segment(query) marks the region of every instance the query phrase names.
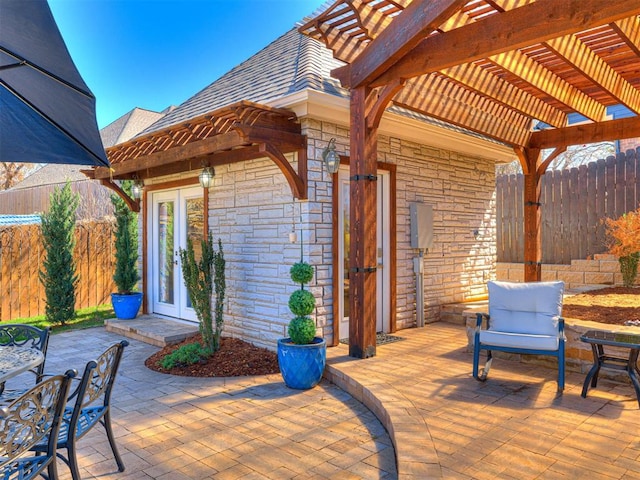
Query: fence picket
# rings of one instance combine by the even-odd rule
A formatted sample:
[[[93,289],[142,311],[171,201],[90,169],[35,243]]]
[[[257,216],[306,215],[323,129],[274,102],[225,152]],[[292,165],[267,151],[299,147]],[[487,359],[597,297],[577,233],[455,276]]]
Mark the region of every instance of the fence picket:
[[[44,255],[39,225],[24,225],[0,228],[0,321],[5,321],[45,314],[44,288],[39,280],[38,274]],[[113,223],[108,221],[99,221],[77,226],[76,231],[77,242],[74,255],[80,280],[77,287],[76,309],[98,305],[108,301],[108,294],[116,289],[111,277],[114,259],[113,234]]]
[[[640,207],[640,148],[575,168],[559,171],[549,171],[542,177],[541,192],[542,214],[542,263],[568,264],[574,259],[583,259],[606,250],[606,236],[603,218],[616,218],[625,213]],[[522,195],[523,175],[503,175],[496,178],[496,210],[503,213],[497,216],[497,237],[501,239],[501,245],[497,252],[498,262],[523,262],[523,202]]]

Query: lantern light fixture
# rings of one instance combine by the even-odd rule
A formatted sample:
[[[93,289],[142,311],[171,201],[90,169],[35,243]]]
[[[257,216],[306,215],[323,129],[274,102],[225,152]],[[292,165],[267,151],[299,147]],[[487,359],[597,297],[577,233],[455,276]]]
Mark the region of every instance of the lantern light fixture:
[[[322,157],[326,166],[327,170],[330,174],[334,174],[338,171],[340,163],[340,159],[338,154],[336,153],[336,149],[335,144],[336,140],[335,138],[331,138],[327,146],[322,153]]]
[[[204,188],[210,188],[213,184],[213,179],[215,175],[215,171],[213,167],[205,166],[199,175],[199,179],[200,185]]]
[[[134,200],[139,200],[141,199],[144,186],[142,182],[136,179],[133,183],[131,193],[132,191],[132,196]]]

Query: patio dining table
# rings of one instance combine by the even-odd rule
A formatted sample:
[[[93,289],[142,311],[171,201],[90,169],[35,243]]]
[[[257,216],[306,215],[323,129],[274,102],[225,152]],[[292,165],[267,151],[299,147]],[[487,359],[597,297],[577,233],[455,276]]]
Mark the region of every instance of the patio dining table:
[[[39,365],[44,361],[45,357],[41,351],[34,348],[28,348],[17,346],[0,346],[0,390],[5,381],[15,376]]]

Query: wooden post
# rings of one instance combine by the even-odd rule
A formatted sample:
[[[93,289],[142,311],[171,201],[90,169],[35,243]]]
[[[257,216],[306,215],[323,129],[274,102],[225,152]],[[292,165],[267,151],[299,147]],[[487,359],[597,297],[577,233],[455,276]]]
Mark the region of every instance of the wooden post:
[[[542,173],[537,168],[541,153],[539,149],[535,149],[525,148],[520,161],[526,160],[526,169],[523,164],[524,179],[524,282],[541,281],[541,263],[542,259],[541,236],[541,207],[540,203],[541,193],[541,177]]]
[[[377,195],[376,182],[377,160],[377,128],[367,127],[366,108],[367,90],[364,86],[351,90],[350,135],[350,193],[351,199],[350,214],[351,218],[350,233],[350,303],[349,356],[365,359],[376,355],[376,312],[377,302],[376,279],[376,251]]]

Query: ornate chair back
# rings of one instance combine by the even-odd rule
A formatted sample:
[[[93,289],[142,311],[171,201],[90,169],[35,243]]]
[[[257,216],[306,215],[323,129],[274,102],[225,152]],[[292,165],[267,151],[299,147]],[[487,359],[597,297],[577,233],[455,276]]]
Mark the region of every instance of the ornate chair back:
[[[73,369],[63,374],[46,379],[6,406],[0,408],[0,476],[5,479],[17,479],[26,480],[35,478],[47,468],[49,478],[57,478],[56,465],[56,442],[71,380],[77,374]],[[46,447],[39,456],[24,455],[27,451],[40,442],[45,442]]]
[[[75,399],[73,407],[66,408],[58,437],[58,449],[67,449],[66,459],[61,453],[57,454],[69,467],[74,480],[80,480],[79,467],[77,461],[76,442],[81,438],[97,424],[101,423],[104,427],[120,473],[125,468],[118,451],[112,429],[110,415],[111,396],[116,376],[122,357],[124,348],[130,344],[125,340],[111,346],[95,360],[89,361],[86,366],[78,388],[69,396],[69,401]],[[38,452],[43,452],[46,446],[42,443],[32,448]]]
[[[0,326],[0,346],[18,346],[28,348],[35,348],[41,351],[46,358],[50,331],[49,327],[42,329],[30,325],[22,324],[5,324]],[[45,361],[32,371],[36,376],[35,383],[39,383],[42,379],[43,375]]]

